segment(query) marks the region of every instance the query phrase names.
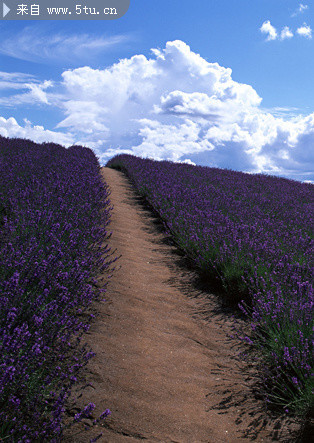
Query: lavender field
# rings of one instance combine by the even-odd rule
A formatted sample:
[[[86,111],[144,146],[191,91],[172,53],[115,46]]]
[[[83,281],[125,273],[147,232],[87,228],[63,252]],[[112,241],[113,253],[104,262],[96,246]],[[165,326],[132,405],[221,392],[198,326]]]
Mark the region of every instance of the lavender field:
[[[109,235],[107,231],[110,215],[109,189],[100,179],[98,160],[90,149],[74,145],[68,149],[51,143],[38,144],[24,139],[11,139],[0,137],[0,441],[58,441],[62,435],[65,406],[79,371],[94,354],[81,344],[82,333],[88,330],[92,315],[90,308],[92,301],[102,298],[106,287],[106,280],[100,290],[95,277],[102,271],[109,277],[109,267],[113,260],[108,247],[102,244]],[[77,422],[96,405],[90,404],[73,419]],[[109,412],[105,411],[103,417]]]
[[[127,155],[118,155],[109,161],[107,166],[121,170],[129,176],[138,191],[158,213],[166,229],[176,243],[193,262],[197,269],[208,282],[219,281],[230,301],[239,304],[250,325],[250,335],[243,338],[251,349],[250,358],[258,361],[265,402],[285,413],[308,417],[313,414],[313,309],[314,305],[313,288],[313,237],[314,185],[265,175],[253,175],[227,170],[173,163],[165,161],[159,162]]]

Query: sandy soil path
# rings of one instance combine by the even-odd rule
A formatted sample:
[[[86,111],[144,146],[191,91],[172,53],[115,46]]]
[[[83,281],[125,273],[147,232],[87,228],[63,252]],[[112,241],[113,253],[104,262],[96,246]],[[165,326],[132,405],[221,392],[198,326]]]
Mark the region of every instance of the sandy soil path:
[[[80,401],[83,405],[92,402],[97,404],[96,415],[108,407],[113,412],[104,425],[92,431],[81,433],[65,441],[86,442],[100,431],[104,432],[98,442],[131,442],[141,440],[152,442],[222,442],[247,441],[243,436],[243,430],[250,428],[248,419],[242,417],[241,409],[235,406],[225,409],[213,409],[214,404],[224,401],[223,393],[248,392],[241,369],[232,357],[235,353],[233,342],[225,336],[231,329],[231,320],[213,312],[212,300],[207,299],[190,286],[175,263],[173,249],[164,240],[165,236],[154,224],[154,217],[140,204],[128,181],[122,173],[103,167],[102,174],[112,191],[111,200],[114,207],[110,229],[113,233],[110,244],[121,257],[118,262],[119,269],[114,273],[109,285],[106,302],[100,304],[98,316],[87,336],[87,340],[96,354],[89,364],[86,373],[86,380],[94,386],[84,389]],[[256,441],[268,441],[264,434],[260,432]]]

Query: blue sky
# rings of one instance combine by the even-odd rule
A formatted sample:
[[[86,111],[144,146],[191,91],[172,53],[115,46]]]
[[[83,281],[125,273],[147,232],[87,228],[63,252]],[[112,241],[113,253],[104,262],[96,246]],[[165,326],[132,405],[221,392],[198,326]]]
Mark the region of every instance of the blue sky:
[[[76,143],[92,146],[103,164],[116,153],[125,152],[156,158],[280,175],[299,180],[313,180],[314,102],[313,74],[314,66],[312,29],[314,25],[314,8],[309,1],[285,0],[170,0],[131,0],[130,8],[123,18],[111,21],[0,21],[0,134],[11,137],[24,137],[39,141],[51,140],[67,146]]]

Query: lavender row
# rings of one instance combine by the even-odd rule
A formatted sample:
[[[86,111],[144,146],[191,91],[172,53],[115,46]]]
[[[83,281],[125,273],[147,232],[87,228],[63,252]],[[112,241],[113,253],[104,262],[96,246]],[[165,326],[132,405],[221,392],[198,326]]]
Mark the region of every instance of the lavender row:
[[[96,278],[100,272],[107,272],[108,279],[112,260],[106,241],[110,212],[109,188],[101,180],[98,160],[90,149],[74,146],[67,149],[51,143],[37,144],[27,140],[0,137],[0,440],[17,442],[44,441],[60,441],[64,427],[63,422],[66,402],[79,370],[94,354],[81,344],[82,333],[88,330],[92,316],[90,308],[91,302],[103,296],[107,282],[99,289]]]
[[[144,196],[161,217],[167,230],[177,243],[194,262],[201,273],[210,280],[218,278],[229,295],[238,303],[242,300],[241,307],[250,320],[251,334],[246,339],[261,357],[261,374],[267,402],[278,406],[285,411],[306,415],[313,412],[313,227],[314,191],[313,185],[265,175],[253,175],[227,170],[143,159],[128,155],[119,155],[110,160],[107,165],[124,171],[130,177],[140,194]]]

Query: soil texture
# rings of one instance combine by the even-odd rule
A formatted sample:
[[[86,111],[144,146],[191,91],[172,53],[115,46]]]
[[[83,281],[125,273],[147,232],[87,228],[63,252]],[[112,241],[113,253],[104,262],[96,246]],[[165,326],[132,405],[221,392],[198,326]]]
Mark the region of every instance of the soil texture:
[[[144,205],[123,172],[102,167],[101,174],[111,188],[112,218],[109,228],[112,233],[109,243],[116,255],[121,256],[115,264],[116,268],[109,283],[105,301],[96,304],[98,315],[84,339],[96,354],[83,371],[84,379],[78,391],[78,407],[93,402],[97,406],[93,414],[94,418],[107,408],[113,413],[101,424],[91,427],[92,419],[85,419],[65,433],[64,441],[79,443],[88,442],[102,432],[102,436],[96,441],[113,443],[145,440],[149,442],[178,442],[183,443],[206,442],[271,441],[292,441],[288,431],[288,423],[270,421],[263,411],[262,402],[254,398],[250,374],[245,364],[236,358],[239,351],[236,341],[228,337],[233,331],[234,320],[230,312],[217,301],[217,297],[199,289],[195,283],[195,272],[182,265],[183,258],[169,240],[152,212]],[[84,427],[91,429],[85,432]]]

